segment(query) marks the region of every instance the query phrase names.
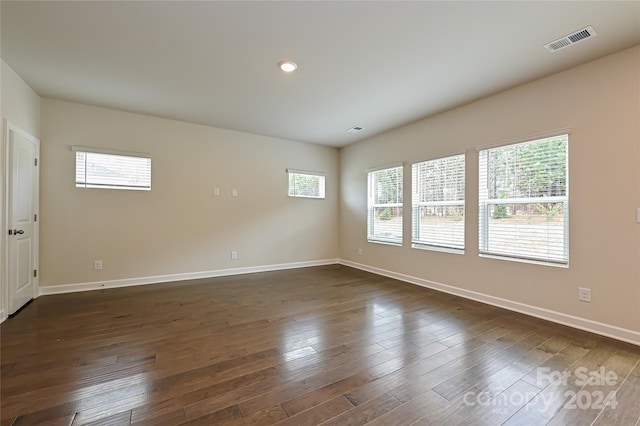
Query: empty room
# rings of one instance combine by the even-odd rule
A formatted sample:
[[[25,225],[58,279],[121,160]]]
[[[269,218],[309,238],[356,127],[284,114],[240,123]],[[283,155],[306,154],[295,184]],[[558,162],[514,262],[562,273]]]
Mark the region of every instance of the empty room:
[[[0,1],[1,102],[0,425],[607,425],[640,426],[640,1],[509,2],[452,1]]]

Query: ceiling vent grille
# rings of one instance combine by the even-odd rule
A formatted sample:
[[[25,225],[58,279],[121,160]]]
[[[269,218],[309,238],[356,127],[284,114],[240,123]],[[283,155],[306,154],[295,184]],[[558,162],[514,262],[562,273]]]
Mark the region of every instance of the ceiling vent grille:
[[[585,40],[593,37],[597,35],[594,29],[590,26],[585,28],[568,35],[544,45],[545,48],[550,52],[555,52]]]

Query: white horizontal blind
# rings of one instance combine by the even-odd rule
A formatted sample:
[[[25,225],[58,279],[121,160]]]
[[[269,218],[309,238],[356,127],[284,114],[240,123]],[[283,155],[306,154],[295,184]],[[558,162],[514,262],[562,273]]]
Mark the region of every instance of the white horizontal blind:
[[[147,157],[132,156],[75,150],[76,158],[76,187],[139,190],[151,190],[151,158]]]
[[[403,166],[400,166],[376,170],[368,172],[368,240],[372,241],[402,244],[403,186]]]
[[[479,226],[479,249],[480,253],[564,264],[568,263],[568,135],[558,136],[479,151]]]
[[[299,171],[287,169],[289,178],[288,193],[289,197],[318,198],[325,199],[325,175],[322,173]]]
[[[465,158],[463,154],[412,164],[412,241],[414,245],[437,246],[458,249],[464,249],[464,241],[465,183]]]

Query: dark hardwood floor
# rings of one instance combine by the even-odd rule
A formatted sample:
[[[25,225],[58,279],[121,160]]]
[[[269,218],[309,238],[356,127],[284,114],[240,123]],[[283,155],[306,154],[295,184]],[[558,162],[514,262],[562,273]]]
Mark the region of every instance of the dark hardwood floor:
[[[284,425],[456,425],[640,425],[640,347],[345,267],[337,265],[195,281],[41,297],[1,325],[1,425],[81,425],[275,424]]]

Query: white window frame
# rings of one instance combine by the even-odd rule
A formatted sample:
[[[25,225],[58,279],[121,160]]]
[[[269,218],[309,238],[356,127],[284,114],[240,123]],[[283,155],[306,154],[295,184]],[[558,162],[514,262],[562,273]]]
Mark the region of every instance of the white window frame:
[[[75,187],[80,188],[109,189],[128,190],[151,191],[151,176],[152,172],[151,155],[146,153],[115,150],[78,146],[72,146],[70,150],[76,154],[75,163]],[[88,161],[87,157],[93,154],[122,157],[122,159],[131,158],[148,160],[148,176],[145,176],[145,183],[148,179],[148,185],[144,184],[138,185],[115,184],[111,183],[101,182],[97,180],[92,181],[88,181],[88,177],[86,171],[86,165]],[[85,173],[83,179],[78,180],[78,169],[80,156],[77,154],[84,154],[84,167]]]
[[[559,132],[539,135],[528,138],[497,145],[482,148],[478,148],[479,158],[479,256],[516,261],[553,266],[568,267],[569,259],[569,137],[570,133],[567,129]],[[483,152],[488,152],[494,149],[539,142],[559,137],[566,137],[566,161],[565,165],[566,175],[565,196],[523,197],[501,198],[493,198],[483,197],[483,194],[487,194],[487,182],[482,180],[481,174],[483,169],[481,164],[483,157]],[[545,257],[529,256],[490,250],[488,246],[490,239],[488,223],[491,213],[491,206],[500,205],[537,204],[543,203],[563,203],[563,259]]]
[[[427,163],[435,163],[450,159],[462,157],[462,173],[463,185],[466,185],[466,157],[465,153],[459,153],[445,156],[423,161],[412,163],[412,248],[416,248],[450,252],[452,253],[463,254],[465,247],[465,194],[463,190],[462,200],[444,200],[423,202],[419,201],[422,184],[422,177],[418,171],[420,165]],[[461,218],[463,238],[462,244],[446,243],[420,239],[420,207],[449,207],[462,206],[463,210],[462,219]]]
[[[308,171],[291,169],[287,169],[288,177],[288,197],[299,198],[325,199],[326,195],[326,173],[320,172]],[[311,195],[307,195],[297,192],[297,189],[295,185],[292,185],[293,179],[295,179],[295,176],[310,176],[319,177],[318,182],[318,189],[317,187],[318,194],[317,196]]]
[[[367,238],[368,242],[383,243],[394,245],[403,245],[403,217],[401,216],[400,236],[397,238],[378,235],[374,227],[375,223],[375,211],[379,208],[399,208],[403,209],[404,191],[404,163],[397,163],[370,169],[367,170],[367,207],[368,211],[367,216]],[[400,182],[402,187],[400,193],[402,201],[393,203],[376,203],[374,191],[374,175],[379,172],[393,169],[399,169],[401,174]]]

